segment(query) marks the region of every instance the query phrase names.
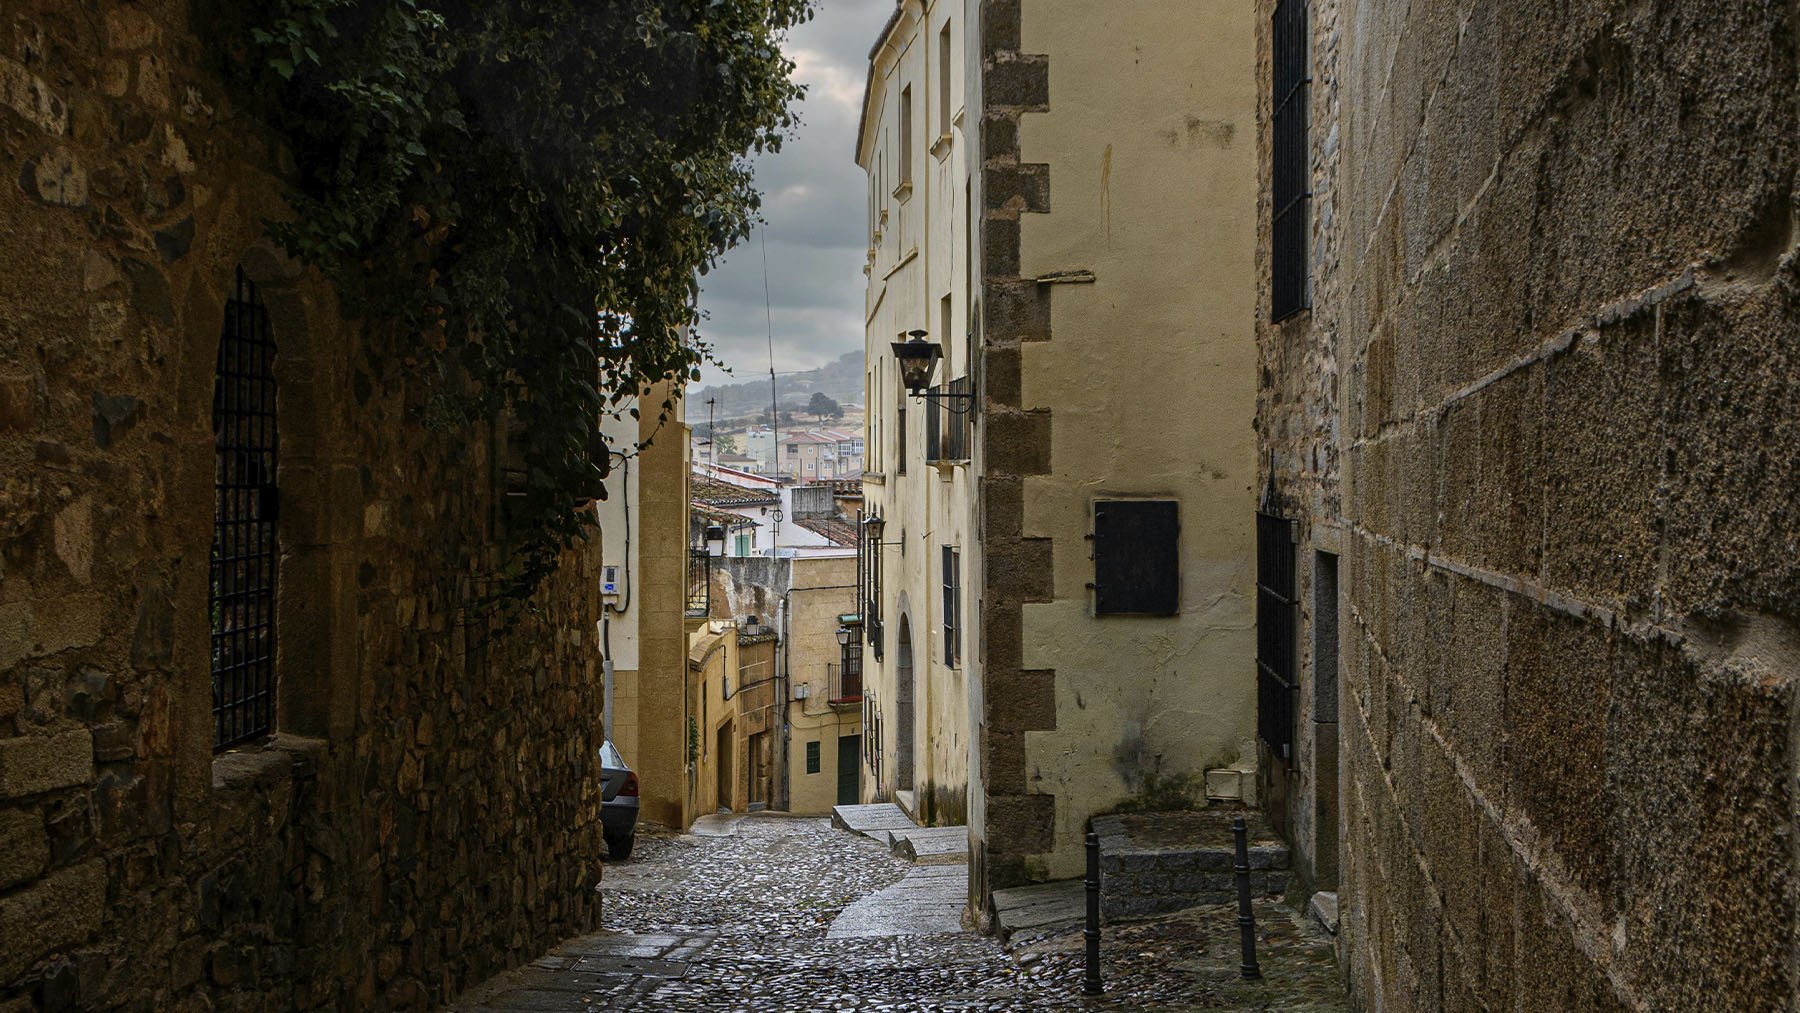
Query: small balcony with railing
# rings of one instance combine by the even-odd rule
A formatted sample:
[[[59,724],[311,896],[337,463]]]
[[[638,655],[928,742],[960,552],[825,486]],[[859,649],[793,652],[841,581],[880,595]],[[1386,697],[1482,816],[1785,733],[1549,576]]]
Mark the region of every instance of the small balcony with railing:
[[[862,658],[863,646],[860,615],[840,616],[839,636],[840,656],[838,663],[827,663],[828,687],[827,701],[835,707],[852,707],[860,705],[864,695]]]
[[[686,598],[686,616],[691,619],[708,617],[710,613],[712,557],[707,549],[702,547],[690,549]]]
[[[828,702],[834,706],[855,706],[861,703],[863,696],[863,677],[859,660],[847,668],[841,663],[827,663],[829,689]]]

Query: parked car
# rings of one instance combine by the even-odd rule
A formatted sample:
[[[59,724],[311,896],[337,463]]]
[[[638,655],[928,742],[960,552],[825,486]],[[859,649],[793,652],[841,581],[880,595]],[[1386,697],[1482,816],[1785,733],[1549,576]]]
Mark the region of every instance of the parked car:
[[[628,858],[634,845],[635,829],[639,813],[639,784],[638,779],[611,741],[604,741],[600,749],[603,779],[602,794],[602,831],[611,859]]]

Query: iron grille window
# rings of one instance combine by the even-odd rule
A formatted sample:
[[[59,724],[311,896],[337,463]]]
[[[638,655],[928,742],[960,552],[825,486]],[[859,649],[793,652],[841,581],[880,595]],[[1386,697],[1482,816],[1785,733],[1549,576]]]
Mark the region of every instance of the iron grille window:
[[[903,404],[897,408],[896,431],[896,473],[900,475],[906,474],[907,458],[907,411]]]
[[[702,617],[710,615],[710,584],[711,556],[706,548],[691,548],[688,570],[686,605],[686,612],[691,617]]]
[[[1258,512],[1257,517],[1257,616],[1258,735],[1281,759],[1291,759],[1294,719],[1296,602],[1293,534],[1289,520]]]
[[[943,546],[942,552],[943,608],[945,664],[953,668],[957,666],[960,652],[960,561],[958,551],[951,546]]]
[[[819,741],[808,741],[806,745],[806,774],[818,774],[821,770],[821,747]]]
[[[254,284],[238,269],[233,297],[227,301],[217,356],[212,420],[215,439],[215,518],[210,560],[211,663],[215,752],[265,736],[273,730],[275,705],[277,456],[276,395],[273,362],[276,353],[266,309]]]
[[[1307,0],[1278,0],[1273,17],[1273,67],[1272,266],[1271,315],[1276,321],[1310,307],[1308,240],[1310,218],[1309,90],[1310,86]]]
[[[941,396],[927,401],[926,430],[927,458],[934,462],[957,462],[970,460],[969,418],[970,398],[958,396]],[[933,389],[938,395],[966,395],[971,391],[971,385],[967,377],[961,377]]]

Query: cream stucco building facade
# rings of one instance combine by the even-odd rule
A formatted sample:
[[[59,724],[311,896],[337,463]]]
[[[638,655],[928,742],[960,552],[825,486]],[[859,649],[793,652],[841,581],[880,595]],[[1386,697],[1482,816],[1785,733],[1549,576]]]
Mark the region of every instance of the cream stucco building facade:
[[[981,913],[994,887],[1078,875],[1085,824],[1097,812],[1204,801],[1207,770],[1254,769],[1254,634],[1256,139],[1255,19],[1251,6],[1169,0],[1074,5],[1043,0],[904,1],[875,45],[856,156],[870,180],[866,318],[868,463],[864,622],[870,636],[871,732],[877,732],[865,795],[898,798],[923,818],[970,825],[972,900]],[[943,349],[932,384],[965,383],[972,397],[925,400],[903,393],[890,343],[921,329]],[[967,433],[961,462],[930,461],[946,430]],[[946,665],[946,617],[961,644]]]
[[[900,3],[874,49],[856,155],[869,178],[869,247],[867,255],[865,497],[864,553],[865,711],[871,748],[863,782],[866,797],[897,800],[921,821],[955,826],[968,819],[970,774],[973,763],[972,708],[980,678],[975,636],[960,619],[975,616],[977,605],[964,561],[977,554],[973,528],[977,488],[968,450],[928,440],[928,411],[939,410],[939,434],[973,422],[967,402],[937,404],[903,395],[889,344],[909,331],[924,330],[944,347],[939,381],[971,377],[974,365],[970,218],[972,125],[967,119],[967,20],[962,3]]]

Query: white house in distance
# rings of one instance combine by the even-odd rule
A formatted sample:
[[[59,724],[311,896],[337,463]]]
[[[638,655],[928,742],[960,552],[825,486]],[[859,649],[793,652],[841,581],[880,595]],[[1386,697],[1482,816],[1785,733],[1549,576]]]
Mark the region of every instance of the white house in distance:
[[[715,554],[726,556],[823,556],[855,554],[856,540],[854,523],[840,514],[838,486],[823,484],[792,486],[764,476],[695,461],[690,482],[690,497],[696,521],[716,522],[725,529],[725,544],[709,546]],[[748,524],[727,521],[726,517],[736,518]]]

